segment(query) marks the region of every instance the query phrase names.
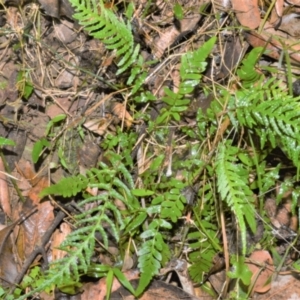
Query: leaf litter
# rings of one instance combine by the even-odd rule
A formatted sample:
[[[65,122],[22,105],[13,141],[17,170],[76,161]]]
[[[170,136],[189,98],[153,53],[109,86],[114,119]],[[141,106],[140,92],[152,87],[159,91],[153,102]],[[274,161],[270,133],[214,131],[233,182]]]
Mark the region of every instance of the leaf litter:
[[[1,207],[5,218],[3,227],[0,231],[1,257],[0,263],[2,286],[12,288],[15,284],[19,284],[35,265],[42,265],[46,270],[49,262],[65,257],[68,252],[57,248],[74,229],[73,216],[82,211],[73,198],[70,205],[50,198],[41,199],[40,194],[44,188],[75,172],[85,173],[89,169],[106,160],[103,140],[113,140],[112,136],[118,136],[118,130],[140,132],[140,142],[144,148],[135,146],[140,157],[132,173],[143,174],[151,169],[152,162],[163,150],[168,156],[156,162],[161,176],[172,176],[172,160],[185,160],[185,144],[189,142],[187,136],[167,133],[165,141],[152,134],[147,136],[147,130],[136,116],[145,112],[146,108],[141,105],[133,106],[120,91],[125,86],[125,78],[116,76],[117,64],[115,57],[99,40],[89,37],[73,18],[74,10],[68,1],[54,1],[44,0],[37,3],[2,2],[1,19],[0,52],[1,136],[14,140],[17,144],[15,148],[3,147],[2,151],[9,167],[0,166]],[[283,55],[287,55],[293,63],[292,74],[300,75],[296,65],[300,62],[298,39],[298,17],[299,9],[297,1],[277,1],[270,11],[267,3],[249,0],[240,1],[133,1],[135,12],[132,26],[135,42],[141,44],[143,56],[149,60],[156,60],[157,64],[149,69],[149,74],[144,83],[152,94],[164,97],[167,88],[173,85],[172,89],[175,93],[180,85],[180,55],[201,46],[211,32],[219,32],[220,43],[214,47],[204,78],[205,84],[214,86],[225,84],[250,47],[262,46],[267,50],[260,59],[262,63],[281,70]],[[299,283],[292,277],[277,276],[277,280],[272,280],[274,260],[278,264],[279,257],[269,251],[254,250],[246,262],[252,272],[250,293],[253,299],[287,298],[287,292],[300,294]],[[278,201],[273,198],[266,199],[265,209],[275,232],[267,232],[282,241],[277,250],[282,256],[291,244],[288,239],[297,231],[297,220],[288,195]],[[167,298],[204,299],[215,299],[196,287],[187,293],[172,287],[168,282],[175,282],[182,287],[194,285],[189,277],[174,279],[174,274],[179,271],[172,268],[160,277],[163,281],[154,280],[141,299]],[[207,110],[216,95],[209,88],[210,92],[196,91],[180,126],[194,127],[197,109]],[[81,282],[81,286],[70,290],[81,294],[81,299],[105,299],[107,281],[103,278],[97,283]],[[229,253],[224,253],[221,264],[215,263],[206,270],[207,279],[216,293],[221,295],[225,280],[224,260]],[[93,258],[113,267],[115,258],[122,250],[110,234],[110,251],[104,251],[100,237]],[[128,244],[124,260],[131,270],[126,269],[122,283],[138,278],[136,256]],[[147,119],[154,122],[166,107],[164,103],[153,103]],[[49,143],[33,158],[37,163],[33,165],[32,150],[35,143],[45,137]],[[223,138],[230,123],[230,119],[222,119],[214,144]],[[128,297],[128,292],[112,282],[112,291],[118,297]],[[237,23],[247,28],[243,38],[235,28]],[[298,258],[295,253],[286,258],[286,268]],[[118,9],[118,3],[105,3],[113,11]],[[126,207],[119,198],[115,198],[121,210],[126,211]],[[262,235],[247,238],[257,243],[262,239]],[[93,195],[101,194],[101,189],[94,188]],[[286,83],[283,71],[277,76]],[[67,288],[61,286],[61,293],[70,292]],[[177,170],[174,177],[185,178]],[[239,248],[235,241],[228,248]],[[153,157],[145,155],[150,147]],[[294,286],[293,292],[287,288],[292,282]],[[73,132],[69,141],[66,131]],[[141,190],[144,184],[137,181],[137,185]],[[173,138],[178,141],[175,148],[172,144]],[[69,147],[76,137],[78,142]],[[17,181],[5,173],[14,175]],[[115,91],[115,84],[120,90]],[[262,298],[258,293],[264,293]]]

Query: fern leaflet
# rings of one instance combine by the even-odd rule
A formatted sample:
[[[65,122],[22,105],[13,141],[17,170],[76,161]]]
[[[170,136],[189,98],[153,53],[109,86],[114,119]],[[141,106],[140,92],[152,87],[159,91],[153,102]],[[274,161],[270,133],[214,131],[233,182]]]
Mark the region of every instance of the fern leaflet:
[[[248,185],[248,172],[242,167],[244,166],[236,164],[236,156],[239,150],[238,148],[231,146],[229,142],[220,146],[216,161],[216,168],[218,192],[219,192],[222,200],[225,201],[232,211],[236,218],[240,227],[242,243],[242,249],[244,256],[246,253],[246,222],[254,233],[256,229],[256,224],[253,212],[254,208],[252,204],[253,194]]]

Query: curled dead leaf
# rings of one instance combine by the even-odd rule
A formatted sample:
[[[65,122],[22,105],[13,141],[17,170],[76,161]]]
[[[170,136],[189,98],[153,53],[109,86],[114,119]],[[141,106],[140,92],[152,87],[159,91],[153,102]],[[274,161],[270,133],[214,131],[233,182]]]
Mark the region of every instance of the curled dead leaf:
[[[269,252],[264,250],[259,250],[261,251],[254,251],[249,258],[249,262],[246,263],[248,266],[253,275],[252,274],[251,282],[253,286],[253,292],[262,293],[264,293],[271,289],[271,277],[275,271],[272,258]]]
[[[131,127],[133,120],[133,119],[129,113],[126,109],[126,108],[123,103],[115,102],[112,107],[112,111],[114,115],[115,115],[121,120],[125,119],[124,120],[125,126],[127,127]]]

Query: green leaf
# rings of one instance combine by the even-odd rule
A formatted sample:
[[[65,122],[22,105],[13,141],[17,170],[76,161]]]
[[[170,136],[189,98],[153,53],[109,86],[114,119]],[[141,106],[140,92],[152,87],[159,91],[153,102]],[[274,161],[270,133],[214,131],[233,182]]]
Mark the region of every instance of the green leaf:
[[[246,254],[246,221],[254,233],[256,229],[255,210],[253,202],[253,193],[250,189],[248,183],[249,173],[242,165],[237,164],[236,157],[239,151],[238,147],[233,147],[228,139],[228,142],[219,147],[219,152],[217,156],[216,166],[217,182],[218,190],[221,196],[221,199],[226,202],[236,217],[240,227],[242,244],[242,250],[243,254]]]
[[[228,272],[228,276],[231,278],[234,278],[242,280],[242,282],[245,284],[243,285],[249,286],[251,282],[252,273],[249,269],[249,268],[245,263],[245,258],[240,256],[239,256],[237,260],[234,260],[233,264],[232,262],[232,271]]]
[[[106,279],[106,300],[109,300],[110,298],[112,287],[113,283],[114,273],[113,269],[110,269],[108,272]]]
[[[124,234],[131,233],[145,221],[147,217],[147,213],[143,212],[141,212],[135,217],[134,217],[126,228]]]
[[[47,125],[45,134],[47,137],[52,127],[56,124],[66,119],[67,116],[64,114],[60,114],[58,115],[51,120]]]
[[[179,20],[182,20],[184,17],[184,15],[182,6],[178,3],[177,2],[174,6],[174,9],[173,7],[175,17]]]
[[[143,197],[153,195],[154,193],[153,191],[144,189],[134,189],[133,188],[132,193],[134,196]]]
[[[37,162],[42,151],[44,147],[50,147],[51,145],[49,141],[45,138],[43,137],[34,144],[32,152],[32,159],[35,164]]]
[[[115,268],[113,268],[113,272],[115,276],[119,281],[122,285],[123,286],[128,290],[134,295],[135,293],[134,289],[128,280],[125,276],[119,269]]]
[[[0,146],[15,146],[15,142],[13,140],[7,139],[3,137],[0,137]]]
[[[33,91],[34,88],[32,83],[27,81],[26,81],[23,93],[23,97],[27,100],[31,95]]]
[[[40,197],[43,197],[49,195],[59,195],[65,197],[65,198],[77,195],[80,192],[87,188],[88,184],[88,179],[84,176],[80,174],[78,176],[68,177],[69,178],[64,178],[58,182],[58,183],[46,188],[40,193]]]
[[[156,234],[156,230],[154,229],[147,229],[149,230],[145,230],[140,236],[141,238],[146,239],[152,237]]]

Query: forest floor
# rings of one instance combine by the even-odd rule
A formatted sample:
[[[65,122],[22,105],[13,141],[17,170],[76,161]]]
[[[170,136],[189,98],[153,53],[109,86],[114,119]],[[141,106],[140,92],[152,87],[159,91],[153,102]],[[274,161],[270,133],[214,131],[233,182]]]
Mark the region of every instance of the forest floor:
[[[134,100],[127,85],[128,73],[117,75],[118,61],[115,51],[109,51],[101,41],[89,35],[80,25],[80,21],[73,19],[74,10],[68,1],[45,0],[36,2],[1,1],[0,20],[0,133],[1,140],[0,181],[1,230],[0,235],[0,277],[2,285],[0,293],[4,299],[14,299],[37,288],[29,279],[35,278],[33,270],[38,265],[38,278],[43,280],[43,270],[48,268],[48,263],[65,257],[67,253],[57,248],[75,228],[74,216],[83,210],[76,205],[78,195],[71,195],[67,202],[59,197],[41,197],[42,190],[64,178],[81,174],[103,162],[110,165],[107,149],[123,157],[134,181],[137,194],[147,185],[147,180],[167,181],[173,177],[185,183],[185,173],[182,166],[176,167],[181,161],[189,169],[189,154],[200,142],[192,134],[197,131],[198,111],[206,113],[221,87],[234,92],[239,81],[236,71],[241,62],[254,47],[263,47],[266,52],[258,58],[257,65],[264,66],[265,78],[275,77],[287,89],[292,86],[294,96],[298,96],[299,54],[300,3],[296,1],[273,1],[271,5],[248,0],[239,1],[203,0],[133,1],[130,22],[135,44],[139,44],[141,57],[148,63],[144,67],[148,75],[144,80],[144,91],[152,93],[158,99],[164,97],[166,87],[176,93],[180,84],[180,57],[199,48],[214,35],[217,41],[208,57],[203,77],[193,92],[188,107],[178,115],[181,119],[169,123],[167,130],[153,133],[153,126],[166,107],[159,101],[152,103],[142,101],[143,94]],[[237,254],[231,249],[240,247],[236,242],[223,248],[235,227],[229,216],[223,224],[221,214],[215,217],[215,236],[221,241],[212,256],[207,269],[187,274],[193,262],[183,248],[185,233],[196,221],[196,213],[189,206],[204,207],[198,183],[193,182],[192,198],[181,212],[177,225],[168,236],[168,247],[172,250],[169,258],[140,299],[266,299],[300,299],[300,282],[295,271],[288,267],[299,258],[297,207],[294,214],[288,198],[292,193],[285,183],[285,195],[278,201],[269,194],[264,205],[270,227],[284,230],[279,239],[272,230],[256,235],[254,250],[246,255],[248,260],[256,263],[249,291],[240,296],[238,281],[243,279],[243,274],[235,281],[226,276],[232,262],[228,259]],[[139,279],[136,247],[135,242],[117,243],[110,234],[107,249],[97,237],[92,257],[94,263],[110,266],[123,263],[122,271],[135,287]],[[105,276],[99,281],[87,274],[77,287],[39,290],[28,299],[105,299],[106,289]],[[280,194],[281,183],[296,176],[296,170],[278,147],[272,153],[272,160],[282,163],[280,178],[271,188]],[[105,9],[112,10],[120,20],[126,19],[125,13],[130,11],[130,1],[115,1],[105,3]],[[134,299],[125,288],[114,282],[110,299]],[[224,136],[229,125],[225,121],[219,124],[221,134],[211,137],[210,152]],[[101,195],[100,189],[87,191],[94,196]],[[142,194],[147,206],[149,187]],[[121,212],[126,211],[122,203],[115,204]],[[181,253],[175,255],[176,250],[180,249]],[[277,269],[274,276],[274,263]]]

